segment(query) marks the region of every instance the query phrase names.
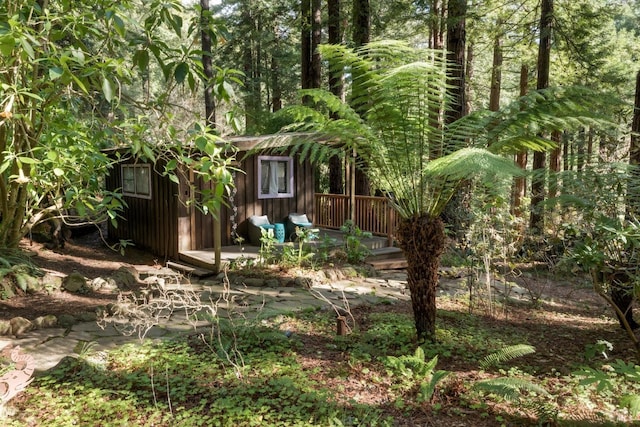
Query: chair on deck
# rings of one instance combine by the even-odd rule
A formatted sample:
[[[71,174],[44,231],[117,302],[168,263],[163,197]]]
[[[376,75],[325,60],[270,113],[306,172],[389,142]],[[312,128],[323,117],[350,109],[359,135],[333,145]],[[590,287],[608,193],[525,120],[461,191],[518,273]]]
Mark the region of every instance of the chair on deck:
[[[259,216],[255,215],[248,218],[248,235],[250,243],[256,245],[261,245],[262,229],[268,230],[273,228],[275,233],[275,225],[270,223],[267,215]]]
[[[306,214],[292,213],[288,215],[286,223],[286,238],[292,241],[296,239],[296,227],[305,228],[311,228],[313,225],[309,220]]]

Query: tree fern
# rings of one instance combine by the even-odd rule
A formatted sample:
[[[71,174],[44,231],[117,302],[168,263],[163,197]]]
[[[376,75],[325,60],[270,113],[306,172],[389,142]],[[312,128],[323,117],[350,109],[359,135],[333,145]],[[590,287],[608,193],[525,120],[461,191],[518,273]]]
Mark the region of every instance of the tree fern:
[[[327,91],[320,89],[307,89],[299,93],[308,103],[283,109],[277,115],[287,117],[292,124],[285,131],[314,131],[319,137],[302,138],[292,147],[293,151],[315,161],[323,161],[336,154],[355,151],[364,160],[359,166],[365,169],[376,187],[393,192],[402,203],[399,213],[405,218],[426,214],[435,217],[439,215],[461,181],[476,178],[481,182],[494,182],[495,173],[519,173],[511,159],[500,156],[527,150],[545,150],[555,147],[555,142],[540,136],[542,131],[563,130],[595,123],[602,124],[596,107],[604,98],[583,88],[554,88],[533,92],[519,99],[497,112],[479,111],[445,126],[440,115],[450,101],[447,92],[447,64],[445,51],[416,49],[403,42],[382,41],[371,43],[356,50],[341,46],[323,45],[319,49],[331,72],[346,72],[351,79],[348,103]],[[319,138],[325,142],[319,147],[309,148],[309,144],[316,144]]]
[[[529,345],[523,344],[516,344],[518,345],[507,346],[498,351],[487,356],[481,361],[480,366],[482,369],[486,369],[497,366],[501,363],[536,352],[535,348]]]
[[[505,155],[525,150],[546,150],[557,145],[540,135],[544,132],[599,122],[597,104],[603,99],[581,88],[550,89],[531,93],[497,112],[480,111],[449,124],[445,123],[444,114],[451,102],[447,72],[450,67],[444,50],[417,49],[403,42],[381,41],[368,44],[355,50],[342,46],[321,46],[319,50],[330,70],[346,77],[347,98],[346,103],[323,89],[306,90],[301,93],[307,103],[283,109],[278,115],[291,118],[292,124],[283,130],[312,131],[317,136],[305,138],[289,149],[313,160],[323,160],[340,153],[367,174],[374,188],[393,193],[402,224],[397,231],[399,245],[407,254],[408,269],[412,271],[408,281],[414,303],[414,316],[419,339],[434,339],[435,288],[437,284],[437,264],[444,245],[443,230],[439,217],[461,183],[471,179],[480,184],[493,184],[500,175],[520,172]],[[306,144],[316,144],[322,140],[322,147],[310,148]],[[427,239],[412,239],[418,234],[431,237]]]

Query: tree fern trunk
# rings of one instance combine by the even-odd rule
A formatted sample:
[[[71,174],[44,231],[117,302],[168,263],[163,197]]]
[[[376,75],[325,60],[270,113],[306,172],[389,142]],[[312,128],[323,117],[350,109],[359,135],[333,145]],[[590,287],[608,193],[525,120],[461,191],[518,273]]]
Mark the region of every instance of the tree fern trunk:
[[[435,341],[436,304],[436,289],[438,282],[438,274],[440,257],[444,249],[444,226],[442,220],[426,215],[402,220],[398,229],[398,239],[408,263],[407,272],[407,280],[411,295],[412,306],[418,341]]]

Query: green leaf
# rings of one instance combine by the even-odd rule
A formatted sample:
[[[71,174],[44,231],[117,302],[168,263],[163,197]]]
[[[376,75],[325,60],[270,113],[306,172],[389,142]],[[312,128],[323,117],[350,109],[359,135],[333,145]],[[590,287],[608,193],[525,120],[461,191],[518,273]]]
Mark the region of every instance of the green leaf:
[[[59,177],[63,176],[65,174],[64,170],[63,170],[59,168],[54,168],[53,171],[56,176]]]
[[[60,67],[53,67],[49,69],[49,77],[51,80],[55,80],[59,78],[63,75],[63,69]]]
[[[3,37],[0,41],[0,52],[4,57],[9,58],[12,56],[13,50],[15,47],[15,41],[13,38],[9,37]]]
[[[174,72],[174,76],[176,80],[180,84],[184,82],[189,72],[189,68],[187,64],[184,62],[180,62],[182,63],[179,63]]]
[[[39,163],[40,162],[36,159],[29,157],[18,157],[17,160],[23,164],[31,164],[31,165]]]
[[[33,48],[30,43],[25,39],[27,38],[23,38],[19,40],[24,50],[27,54],[30,59],[35,59],[35,54]]]
[[[114,15],[113,17],[113,21],[116,32],[121,36],[124,37],[126,32],[125,30],[125,26],[123,21],[118,15]]]
[[[145,72],[148,68],[149,60],[149,54],[148,50],[142,49],[136,51],[133,58],[133,63],[139,67],[141,71]]]
[[[105,98],[107,102],[111,103],[113,96],[113,91],[112,86],[110,81],[105,77],[104,79],[103,77],[102,87],[102,91]]]

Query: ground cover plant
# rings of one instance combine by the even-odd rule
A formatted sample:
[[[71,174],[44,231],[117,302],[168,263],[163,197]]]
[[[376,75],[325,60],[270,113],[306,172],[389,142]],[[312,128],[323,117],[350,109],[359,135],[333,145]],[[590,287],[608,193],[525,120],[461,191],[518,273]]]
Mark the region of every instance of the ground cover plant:
[[[153,340],[127,345],[106,353],[94,351],[90,343],[74,358],[67,358],[55,368],[38,376],[28,389],[9,404],[5,425],[134,425],[174,426],[211,425],[302,425],[447,425],[626,425],[635,419],[640,391],[640,369],[634,363],[634,351],[606,304],[593,294],[586,276],[575,281],[553,277],[545,267],[530,268],[528,282],[554,279],[554,286],[537,301],[526,295],[519,302],[495,299],[491,311],[488,305],[471,305],[467,293],[439,296],[437,342],[417,347],[410,302],[396,301],[351,308],[351,334],[337,337],[335,311],[310,309],[257,320],[223,321],[216,323],[214,339],[203,339],[202,329],[171,340]],[[459,277],[463,291],[467,278]]]

